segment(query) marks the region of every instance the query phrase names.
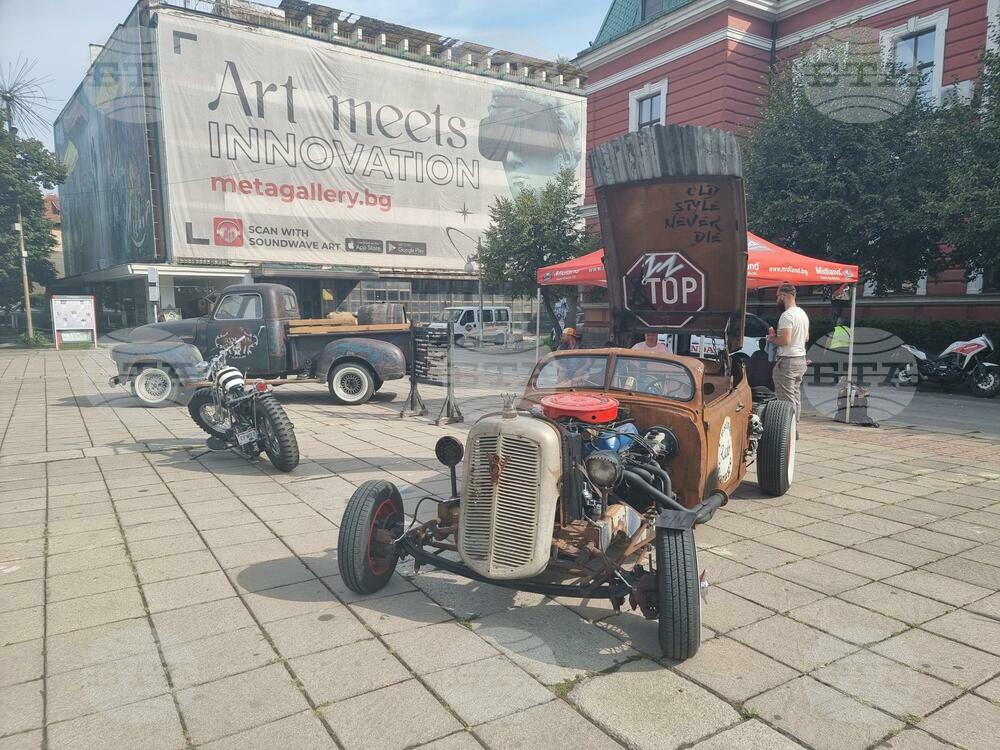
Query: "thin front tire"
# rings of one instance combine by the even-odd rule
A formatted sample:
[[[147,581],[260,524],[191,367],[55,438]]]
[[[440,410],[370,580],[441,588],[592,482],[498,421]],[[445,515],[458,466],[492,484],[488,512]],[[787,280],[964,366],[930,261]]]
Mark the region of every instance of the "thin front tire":
[[[387,585],[395,570],[399,554],[394,538],[404,523],[403,501],[395,484],[382,480],[370,480],[363,483],[350,498],[341,521],[338,545],[338,566],[345,585],[354,592],[361,594],[375,593]]]
[[[677,662],[692,658],[700,647],[701,615],[700,584],[695,539],[691,529],[657,528],[656,533],[656,565],[659,617],[659,641],[664,657]]]

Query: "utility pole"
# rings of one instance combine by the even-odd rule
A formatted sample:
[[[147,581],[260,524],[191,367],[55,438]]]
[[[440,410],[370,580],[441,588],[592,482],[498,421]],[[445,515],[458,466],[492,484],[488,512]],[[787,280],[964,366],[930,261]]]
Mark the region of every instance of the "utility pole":
[[[477,257],[476,255],[478,274],[479,319],[480,333],[478,344],[478,348],[482,348],[485,335],[485,322],[483,318],[484,313],[483,306],[483,287],[481,257],[481,239],[477,239]]]
[[[19,233],[19,241],[20,249],[22,278],[24,297],[24,304],[26,316],[27,334],[28,339],[33,345],[34,337],[34,332],[32,314],[30,303],[30,287],[27,270],[27,253],[25,248],[24,231],[20,204],[18,202],[17,207],[17,222],[16,227]]]

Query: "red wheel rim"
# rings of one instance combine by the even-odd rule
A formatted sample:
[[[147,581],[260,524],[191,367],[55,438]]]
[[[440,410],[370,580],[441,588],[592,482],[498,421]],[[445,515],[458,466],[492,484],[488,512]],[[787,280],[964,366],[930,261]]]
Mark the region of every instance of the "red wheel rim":
[[[393,545],[375,539],[376,532],[384,532],[388,534],[391,527],[392,520],[395,515],[394,499],[390,497],[381,501],[372,517],[372,521],[369,534],[367,560],[369,569],[378,577],[391,571],[392,551]]]

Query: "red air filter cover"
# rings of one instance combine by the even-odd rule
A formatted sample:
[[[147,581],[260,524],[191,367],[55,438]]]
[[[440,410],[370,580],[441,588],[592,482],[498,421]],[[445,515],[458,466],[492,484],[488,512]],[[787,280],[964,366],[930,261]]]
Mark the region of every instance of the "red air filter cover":
[[[614,421],[618,414],[619,403],[616,399],[606,396],[589,395],[572,393],[564,393],[545,396],[541,399],[543,413],[550,419],[557,419],[563,417],[568,417],[589,423],[605,423]]]

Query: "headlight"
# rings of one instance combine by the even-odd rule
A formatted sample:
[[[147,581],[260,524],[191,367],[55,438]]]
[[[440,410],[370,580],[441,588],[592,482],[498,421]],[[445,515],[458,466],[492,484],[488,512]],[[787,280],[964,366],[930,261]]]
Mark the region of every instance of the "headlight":
[[[615,486],[620,480],[622,476],[622,463],[620,455],[613,451],[597,451],[589,455],[585,461],[585,469],[592,483],[600,489],[609,489]]]
[[[435,453],[438,460],[444,465],[450,467],[456,466],[461,462],[464,455],[464,449],[462,445],[456,438],[449,436],[444,436],[437,441],[435,448]]]

